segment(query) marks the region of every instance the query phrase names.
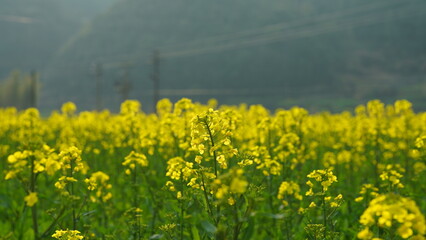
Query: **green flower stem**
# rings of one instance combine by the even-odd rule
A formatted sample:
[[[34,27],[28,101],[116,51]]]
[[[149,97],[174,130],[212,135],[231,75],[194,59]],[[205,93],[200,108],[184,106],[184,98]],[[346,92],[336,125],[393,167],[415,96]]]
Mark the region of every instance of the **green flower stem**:
[[[207,203],[208,211],[208,213],[213,220],[213,222],[214,220],[216,225],[217,223],[215,217],[214,219],[212,208],[210,202],[208,198],[207,192],[205,184],[204,177],[203,173],[202,172],[200,173],[201,177],[201,181],[203,189],[203,191],[206,203]]]
[[[34,237],[36,240],[40,239],[38,229],[38,225],[37,208],[37,204],[35,204],[35,205],[31,207],[32,219],[33,225]],[[34,157],[31,157],[30,161],[31,163],[31,167],[30,188],[30,192],[35,192],[36,180],[36,175],[34,172]]]
[[[45,238],[49,236],[52,229],[54,228],[58,221],[62,216],[65,212],[66,208],[64,205],[58,215],[54,218],[52,222],[48,227],[43,233],[40,238]]]
[[[73,229],[76,230],[77,228],[77,221],[75,208],[75,204],[76,203],[72,202],[72,219]],[[73,167],[74,169],[73,163],[74,163],[73,159],[71,159],[70,164],[70,177],[73,178]],[[72,181],[70,184],[71,191],[70,189],[70,192],[71,196],[74,196],[74,185]]]
[[[209,125],[206,119],[204,119],[204,123],[208,132],[212,149],[215,145],[214,139]],[[216,179],[218,177],[217,162],[217,157],[215,149],[213,152],[214,168],[215,175]],[[221,210],[220,209],[220,205],[217,205],[216,211],[217,215],[216,223],[217,225],[220,221],[220,214]]]
[[[323,217],[324,233],[324,239],[327,239],[327,217],[326,210],[325,195],[325,191],[322,196],[322,203]]]
[[[215,146],[214,140],[213,137],[209,124],[208,124],[206,119],[202,122],[204,123],[209,135],[210,140],[212,148]],[[218,172],[217,169],[217,164],[216,151],[213,151],[214,168],[216,179],[218,175],[217,172]]]
[[[138,218],[138,212],[135,210],[138,208],[139,198],[137,179],[137,165],[136,165],[132,172],[132,181],[134,198],[133,199],[133,216],[135,224],[134,229],[135,227],[133,234],[133,239],[140,239],[141,235],[140,230],[140,225],[141,225]]]
[[[142,175],[144,179],[144,180],[147,184],[147,189],[150,196],[151,200],[153,204],[154,211],[153,212],[153,216],[151,222],[151,235],[154,235],[155,231],[155,225],[158,215],[158,206],[157,202],[155,198],[154,192],[152,191],[151,184],[149,184],[148,179],[147,175],[146,177],[146,172],[144,171]]]
[[[184,205],[183,207],[184,201],[184,187],[185,185],[183,181],[183,178],[181,178],[181,199],[179,199],[180,205],[181,214],[180,215],[180,239],[183,240],[184,224],[184,213],[185,215],[184,209]],[[183,172],[181,175],[183,176]]]
[[[234,233],[233,238],[234,240],[238,240],[238,237],[240,232],[241,226],[240,219],[238,213],[237,200],[235,200],[235,202],[233,206],[234,218],[235,223],[234,228]]]

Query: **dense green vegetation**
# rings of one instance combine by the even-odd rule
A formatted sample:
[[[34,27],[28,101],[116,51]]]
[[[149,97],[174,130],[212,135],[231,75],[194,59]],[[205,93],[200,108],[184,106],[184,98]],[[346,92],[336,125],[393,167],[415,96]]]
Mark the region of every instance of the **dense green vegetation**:
[[[165,98],[157,103],[158,114],[147,114],[141,110],[142,105],[138,101],[128,100],[122,103],[119,114],[113,114],[108,111],[87,111],[78,113],[75,104],[69,102],[46,118],[41,117],[36,107],[17,112],[15,108],[0,109],[0,239],[17,240],[42,240],[46,239],[75,240],[123,239],[132,240],[256,240],[260,239],[283,240],[426,240],[426,220],[424,216],[426,208],[426,112],[414,113],[408,100],[400,100],[389,106],[375,100],[359,106],[351,112],[310,114],[305,109],[296,107],[271,113],[261,105],[218,106],[214,99],[206,105],[192,103],[190,99],[182,99],[174,104]]]
[[[0,239],[186,239],[426,239],[425,224],[426,112],[426,1],[375,0],[303,0],[212,0],[0,0],[0,180]],[[159,95],[154,92],[155,79],[159,79]]]

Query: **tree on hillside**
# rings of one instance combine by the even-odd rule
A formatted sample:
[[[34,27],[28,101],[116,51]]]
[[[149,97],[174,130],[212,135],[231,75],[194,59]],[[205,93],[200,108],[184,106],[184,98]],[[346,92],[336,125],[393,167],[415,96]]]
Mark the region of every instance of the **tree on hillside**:
[[[25,109],[31,107],[35,107],[36,103],[36,98],[38,90],[36,82],[36,77],[35,73],[29,74],[24,74],[17,70],[15,70],[5,79],[0,82],[0,107],[15,107],[19,109]]]

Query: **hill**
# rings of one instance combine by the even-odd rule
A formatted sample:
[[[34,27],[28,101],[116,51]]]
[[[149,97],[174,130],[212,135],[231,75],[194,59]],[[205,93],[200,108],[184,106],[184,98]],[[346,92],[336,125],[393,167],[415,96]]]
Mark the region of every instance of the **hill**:
[[[32,70],[40,70],[45,68],[46,64],[49,60],[64,43],[69,38],[79,30],[81,25],[89,20],[110,5],[113,0],[38,0],[0,0],[0,80],[5,79],[13,69],[18,69],[28,72]]]
[[[186,95],[202,102],[211,97],[217,97],[222,103],[257,102],[272,108],[293,104],[294,99],[299,99],[301,104],[322,105],[331,108],[344,107],[369,98],[381,98],[385,101],[405,97],[415,102],[423,96],[419,90],[422,86],[425,60],[425,15],[426,1],[412,1],[408,2],[381,0],[375,2],[354,0],[346,1],[316,1],[312,0],[300,2],[276,0],[263,1],[251,0],[122,0],[88,24],[67,42],[45,70],[42,108],[56,108],[66,101],[74,101],[83,109],[94,109],[96,100],[96,78],[93,69],[95,63],[102,67],[103,106],[117,108],[121,99],[127,97],[139,99],[146,105],[151,106],[153,84],[149,76],[152,71],[151,56],[154,50],[160,50],[160,96],[175,99]],[[122,88],[125,81],[132,83]],[[122,89],[129,89],[128,93]]]

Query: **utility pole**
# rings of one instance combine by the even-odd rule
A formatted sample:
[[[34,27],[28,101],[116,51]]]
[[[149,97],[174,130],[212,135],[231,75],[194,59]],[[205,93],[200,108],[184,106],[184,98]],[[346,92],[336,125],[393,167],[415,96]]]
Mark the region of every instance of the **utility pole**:
[[[124,74],[121,80],[122,81],[118,81],[114,84],[122,98],[122,102],[123,102],[129,98],[129,94],[132,87],[132,84],[129,78],[129,74],[131,63],[124,63],[123,66],[124,70]]]
[[[103,73],[102,64],[98,63],[97,62],[94,66],[94,71],[96,83],[96,108],[99,112],[103,107],[103,97],[102,99],[103,94],[102,83],[102,79]]]
[[[154,50],[152,56],[152,66],[151,79],[153,82],[153,112],[156,113],[156,107],[157,103],[159,100],[159,92],[160,72],[160,54],[159,50]]]
[[[30,107],[37,108],[37,81],[38,75],[36,71],[34,70],[32,70],[30,76],[30,84],[29,95],[30,93],[29,99],[30,103]]]

